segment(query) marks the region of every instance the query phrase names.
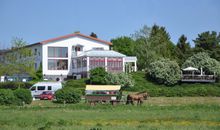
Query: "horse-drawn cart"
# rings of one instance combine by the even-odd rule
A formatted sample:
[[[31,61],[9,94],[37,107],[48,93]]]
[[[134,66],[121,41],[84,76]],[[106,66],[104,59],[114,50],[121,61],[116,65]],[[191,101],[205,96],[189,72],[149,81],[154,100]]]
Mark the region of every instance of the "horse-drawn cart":
[[[116,103],[120,102],[121,96],[121,90],[120,92],[121,86],[119,85],[86,85],[85,96],[86,101],[91,105],[95,105],[97,103],[111,103],[113,105],[118,104]]]

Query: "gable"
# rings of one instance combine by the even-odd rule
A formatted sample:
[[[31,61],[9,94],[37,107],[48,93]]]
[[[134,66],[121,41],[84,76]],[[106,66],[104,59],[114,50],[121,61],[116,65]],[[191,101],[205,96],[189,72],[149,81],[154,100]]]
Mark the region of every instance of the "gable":
[[[112,43],[110,42],[105,41],[100,39],[89,36],[83,35],[85,34],[77,33],[72,33],[74,34],[70,34],[54,38],[53,38],[39,42],[39,43],[44,44],[52,42],[57,42],[55,41],[63,40],[74,37],[80,37],[91,40],[97,41],[108,45],[112,45]]]

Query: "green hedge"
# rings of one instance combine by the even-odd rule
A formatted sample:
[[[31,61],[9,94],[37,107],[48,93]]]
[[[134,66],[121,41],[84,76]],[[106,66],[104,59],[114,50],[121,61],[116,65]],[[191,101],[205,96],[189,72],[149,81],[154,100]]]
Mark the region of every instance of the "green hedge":
[[[72,103],[74,104],[80,102],[81,98],[81,91],[78,90],[70,87],[68,88],[69,87],[64,87],[64,88],[59,90],[55,92],[55,96],[57,101],[55,102],[60,103],[65,103],[63,102],[68,103]]]
[[[8,89],[0,89],[0,105],[23,105],[23,101],[26,104],[30,104],[32,102],[32,98],[31,93],[28,89],[18,89],[14,90]]]
[[[18,88],[29,88],[34,84],[27,82],[2,82],[4,83],[0,83],[0,89],[13,89],[14,90]]]
[[[30,104],[31,103],[33,98],[32,97],[30,90],[26,89],[21,89],[23,88],[14,90],[14,95],[18,98],[18,102],[19,104],[23,104],[23,102],[26,104]]]
[[[0,89],[0,105],[7,105],[16,104],[17,100],[17,99],[12,90],[8,89]]]
[[[142,91],[146,90],[150,95],[150,96],[155,97],[161,96],[172,97],[191,96],[215,96],[220,97],[220,83],[189,83],[179,84],[169,87],[168,87],[164,85],[160,85],[146,80],[144,72],[136,72],[132,74],[133,79],[134,77],[135,83],[134,87],[130,88],[126,88],[126,91]]]

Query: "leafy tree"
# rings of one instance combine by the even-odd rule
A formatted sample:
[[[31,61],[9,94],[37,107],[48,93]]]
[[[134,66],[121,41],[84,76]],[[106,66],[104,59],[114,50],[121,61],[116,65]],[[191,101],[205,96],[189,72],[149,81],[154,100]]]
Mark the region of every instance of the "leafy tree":
[[[145,40],[149,38],[151,31],[151,27],[149,27],[146,25],[144,25],[141,29],[137,31],[133,34],[132,33],[132,37],[134,40],[141,39],[145,39]]]
[[[189,42],[187,42],[187,37],[185,35],[181,35],[181,37],[179,39],[177,44],[175,48],[176,57],[178,58],[177,60],[180,65],[182,65],[186,59],[190,56],[191,56],[191,48]]]
[[[135,51],[134,52],[137,57],[138,61],[137,59],[137,65],[139,70],[146,69],[149,65],[151,63],[157,59],[158,59],[159,56],[157,54],[155,50],[154,50],[152,45],[150,41],[149,43],[149,40],[145,39],[139,39],[135,41],[137,42],[136,43],[134,49]]]
[[[96,35],[93,31],[90,35],[91,37],[98,38],[97,35],[97,33]]]
[[[106,73],[105,68],[101,67],[97,67],[97,68],[90,70],[90,83],[93,84],[99,84],[103,85],[106,84],[105,79],[106,74],[107,76],[107,71]]]
[[[170,41],[170,37],[168,32],[166,31],[165,27],[161,27],[157,25],[155,25],[151,28],[147,28],[146,26],[138,32],[136,32],[134,36],[137,36],[133,39],[135,39],[135,44],[134,51],[138,59],[138,68],[141,69],[146,69],[149,65],[151,63],[155,61],[161,57],[166,58],[175,58],[174,54],[174,44]]]
[[[195,54],[187,59],[184,63],[182,67],[185,68],[191,66],[196,68],[200,68],[202,67],[205,72],[210,73],[216,73],[219,77],[220,75],[220,62],[219,62],[216,60],[212,58],[210,58],[209,54],[204,52],[200,52],[200,53]]]
[[[178,66],[177,62],[169,60],[170,59],[163,59],[156,61],[150,64],[149,68],[147,72],[147,74],[149,78],[157,83],[162,84],[169,85],[173,85],[177,83],[180,79],[181,77],[181,73],[179,65]]]
[[[113,50],[114,50],[126,55],[131,56],[134,54],[133,51],[134,45],[134,41],[133,39],[129,37],[124,36],[122,37],[116,38],[111,40],[111,41],[113,44]]]
[[[211,31],[208,31],[204,32],[200,33],[202,34],[198,34],[198,37],[194,40],[193,40],[195,44],[195,50],[194,48],[195,53],[201,52],[205,52],[210,54],[211,58],[213,58],[219,61],[220,61],[220,32],[217,36],[217,33],[215,31],[209,32]]]
[[[125,88],[128,87],[133,87],[134,85],[134,81],[131,76],[131,75],[124,73],[108,73],[105,77],[106,84],[115,85],[120,85]]]
[[[132,36],[135,41],[134,50],[134,55],[136,55],[138,59],[137,62],[138,69],[143,70],[141,69],[146,69],[148,65],[156,59],[157,59],[157,55],[153,48],[153,45],[149,41],[149,37],[151,32],[151,28],[145,25],[145,26],[138,31],[135,32]]]
[[[4,56],[5,56],[5,59],[3,64],[4,72],[1,73],[8,75],[19,74],[28,74],[32,76],[34,76],[34,69],[33,64],[34,60],[33,58],[31,49],[24,47],[28,44],[22,39],[18,38],[14,38],[12,41],[12,46],[11,50],[7,52]]]

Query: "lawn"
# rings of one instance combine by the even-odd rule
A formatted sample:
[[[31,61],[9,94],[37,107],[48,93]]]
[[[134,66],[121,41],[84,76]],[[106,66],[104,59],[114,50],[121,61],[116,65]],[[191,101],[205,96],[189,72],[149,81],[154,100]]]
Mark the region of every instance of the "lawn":
[[[90,106],[82,102],[78,104],[74,105],[70,105],[56,104],[49,101],[33,101],[31,105],[26,106],[22,107],[4,106],[0,106],[0,129],[23,129],[21,130],[28,129],[28,130],[35,129],[42,129],[40,130],[48,129],[52,129],[87,130],[110,130],[114,129],[127,130],[132,130],[136,129],[143,130],[149,129],[153,130],[168,129],[189,130],[202,129],[206,130],[208,129],[212,130],[216,130],[220,129],[220,97],[152,97],[141,106],[123,105],[114,106],[103,104],[95,106]]]

